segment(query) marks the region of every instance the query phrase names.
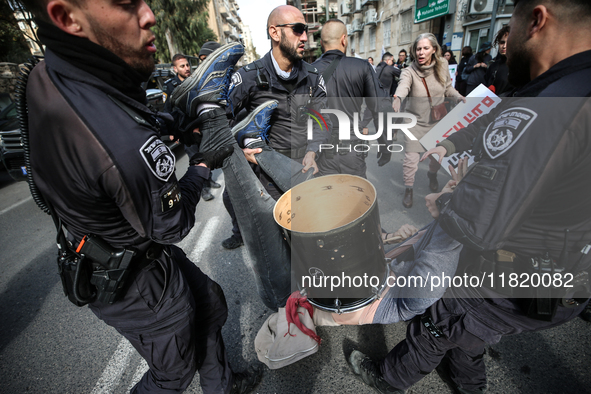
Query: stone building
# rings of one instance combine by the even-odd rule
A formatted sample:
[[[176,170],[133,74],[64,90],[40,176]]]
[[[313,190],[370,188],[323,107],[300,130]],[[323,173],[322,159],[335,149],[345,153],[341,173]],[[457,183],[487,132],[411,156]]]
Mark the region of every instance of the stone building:
[[[420,33],[430,32],[436,35],[440,44],[452,49],[457,59],[459,59],[462,47],[468,45],[475,51],[482,42],[489,41],[502,26],[508,24],[513,10],[512,0],[338,0],[338,14],[340,19],[347,24],[349,39],[348,55],[364,58],[372,57],[378,62],[384,52],[390,52],[396,56],[401,49],[409,50],[411,44]],[[498,7],[492,33],[491,30],[491,15],[495,3]],[[497,53],[493,49],[492,56]]]
[[[245,47],[245,53],[237,66],[243,66],[257,59],[256,53],[251,36],[249,27],[243,24],[238,12],[240,6],[233,0],[211,0],[208,4],[208,25],[218,37],[218,43],[225,44],[234,41],[240,41]]]

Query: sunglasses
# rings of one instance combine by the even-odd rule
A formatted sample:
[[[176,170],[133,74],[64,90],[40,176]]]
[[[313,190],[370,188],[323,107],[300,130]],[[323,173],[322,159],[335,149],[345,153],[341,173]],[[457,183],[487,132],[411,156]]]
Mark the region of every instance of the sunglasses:
[[[289,24],[284,24],[274,25],[277,27],[285,27],[290,26],[295,34],[300,35],[304,33],[304,32],[308,33],[308,27],[306,24],[302,23],[287,23]]]

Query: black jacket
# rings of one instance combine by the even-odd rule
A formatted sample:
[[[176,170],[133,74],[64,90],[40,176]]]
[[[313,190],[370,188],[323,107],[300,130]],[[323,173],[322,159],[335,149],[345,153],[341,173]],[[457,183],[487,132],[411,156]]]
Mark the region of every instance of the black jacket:
[[[441,225],[450,235],[469,247],[479,250],[494,250],[502,248],[526,255],[540,255],[547,251],[557,261],[560,257],[565,238],[565,229],[569,230],[567,263],[571,268],[580,257],[583,264],[591,264],[591,255],[584,256],[579,252],[591,239],[591,208],[587,200],[591,192],[591,142],[588,127],[591,119],[591,50],[563,60],[515,92],[514,97],[505,99],[494,111],[491,122],[483,133],[474,132],[476,123],[451,135],[458,152],[469,147],[470,136],[476,136],[474,151],[482,152],[482,158],[457,187],[453,194],[440,199],[444,206],[440,218]]]
[[[474,66],[478,63],[476,58],[477,54],[474,54],[469,60],[465,67],[463,68],[463,72],[468,74],[468,77],[466,81],[468,85],[478,86],[480,84],[485,82],[484,77],[486,73],[487,68],[481,67],[475,68]],[[483,62],[488,65],[493,58],[489,54],[485,54]]]
[[[383,104],[377,99],[387,97],[387,94],[381,86],[371,65],[365,60],[352,57],[348,57],[342,52],[338,50],[331,50],[326,52],[315,62],[312,65],[318,69],[320,73],[324,74],[326,69],[336,60],[340,59],[337,67],[328,81],[325,81],[327,89],[328,103],[328,108],[334,109],[338,109],[346,113],[349,119],[353,119],[355,111],[361,115],[360,110],[364,97],[368,109],[375,117]],[[369,122],[371,118],[364,117],[360,122],[359,127],[364,128]]]
[[[160,139],[159,124],[157,117],[170,115],[154,113],[144,105],[132,99],[96,77],[57,57],[51,50],[47,50],[45,60],[38,64],[32,72],[27,85],[27,100],[29,111],[30,153],[35,182],[45,198],[49,200],[76,242],[86,234],[96,234],[114,246],[137,245],[149,240],[167,244],[179,242],[193,227],[195,220],[195,210],[203,183],[209,177],[209,170],[204,167],[190,166],[186,174],[178,181],[175,175],[175,156]]]
[[[320,144],[328,142],[330,135],[330,130],[320,129],[317,124],[313,123],[313,140],[307,141],[307,122],[296,123],[297,112],[299,107],[311,107],[317,110],[326,105],[326,89],[323,81],[316,68],[302,61],[297,62],[293,67],[289,81],[283,81],[277,76],[272,61],[270,51],[259,61],[249,64],[239,70],[232,77],[230,100],[227,110],[228,117],[233,118],[243,110],[250,112],[263,103],[269,100],[278,100],[278,107],[272,114],[269,133],[270,145],[273,149],[285,150],[296,149],[306,147],[306,151],[318,152]],[[268,81],[269,87],[265,89],[257,84],[257,77],[260,73]],[[255,66],[257,62],[261,65],[260,70]]]
[[[393,96],[395,92],[398,85],[396,81],[401,75],[401,69],[388,65],[384,62],[380,62],[377,66],[375,71],[377,75],[379,80],[382,84],[384,88],[389,94],[391,96]]]
[[[490,63],[486,72],[485,77],[485,86],[490,87],[492,84],[495,88],[495,94],[500,95],[506,92],[513,90],[514,87],[509,83],[508,78],[508,74],[509,72],[507,64],[507,57],[499,54],[495,57],[494,61]]]
[[[165,81],[164,86],[165,84],[165,92],[167,96],[167,100],[164,107],[165,111],[170,112],[172,112],[172,100],[170,100],[172,93],[176,87],[180,85],[183,81],[179,79],[178,75],[173,76],[175,77],[169,79]]]

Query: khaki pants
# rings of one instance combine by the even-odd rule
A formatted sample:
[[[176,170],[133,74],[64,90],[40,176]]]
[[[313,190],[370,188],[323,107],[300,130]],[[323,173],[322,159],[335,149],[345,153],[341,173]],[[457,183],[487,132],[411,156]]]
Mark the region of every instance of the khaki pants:
[[[406,187],[413,187],[416,173],[418,169],[418,165],[420,158],[421,153],[411,152],[406,152],[405,157],[403,163],[403,177],[404,183]],[[429,159],[429,172],[433,173],[437,173],[441,165],[434,158],[430,156]]]

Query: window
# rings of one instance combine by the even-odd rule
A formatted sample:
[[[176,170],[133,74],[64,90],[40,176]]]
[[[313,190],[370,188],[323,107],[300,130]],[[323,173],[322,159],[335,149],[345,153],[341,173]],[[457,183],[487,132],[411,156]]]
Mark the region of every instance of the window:
[[[364,43],[364,34],[365,33],[361,32],[359,34],[359,53],[363,53],[365,52]]]
[[[411,9],[401,14],[401,20],[400,24],[401,24],[400,28],[401,32],[400,40],[400,44],[410,43],[412,36],[412,28],[413,24],[412,13],[412,9]]]
[[[390,19],[386,21],[385,20],[382,26],[383,28],[383,45],[384,47],[388,47],[390,46],[391,28],[391,19]]]
[[[369,32],[370,36],[369,41],[369,50],[372,51],[376,49],[376,29],[374,28],[370,28]]]

